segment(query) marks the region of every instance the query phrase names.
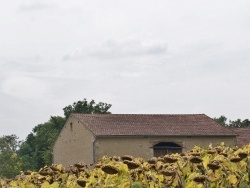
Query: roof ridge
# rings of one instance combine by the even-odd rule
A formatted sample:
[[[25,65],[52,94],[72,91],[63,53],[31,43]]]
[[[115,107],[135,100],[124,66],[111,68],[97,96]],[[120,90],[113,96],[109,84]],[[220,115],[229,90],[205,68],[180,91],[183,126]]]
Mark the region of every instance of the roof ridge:
[[[92,114],[78,113],[73,113],[71,114],[81,115],[92,116],[99,115],[97,116],[102,115],[125,115],[123,116],[132,115],[140,115],[144,116],[145,115],[145,116],[150,115],[183,115],[188,116],[188,115],[192,116],[197,115],[206,115],[203,113],[197,114]]]

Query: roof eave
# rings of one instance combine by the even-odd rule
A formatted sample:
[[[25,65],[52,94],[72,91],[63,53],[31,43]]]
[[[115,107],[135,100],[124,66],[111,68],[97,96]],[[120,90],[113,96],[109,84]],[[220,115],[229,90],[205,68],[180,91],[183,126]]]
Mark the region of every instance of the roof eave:
[[[96,137],[234,137],[238,136],[236,134],[232,135],[224,135],[226,134],[222,135],[101,135],[95,134]]]

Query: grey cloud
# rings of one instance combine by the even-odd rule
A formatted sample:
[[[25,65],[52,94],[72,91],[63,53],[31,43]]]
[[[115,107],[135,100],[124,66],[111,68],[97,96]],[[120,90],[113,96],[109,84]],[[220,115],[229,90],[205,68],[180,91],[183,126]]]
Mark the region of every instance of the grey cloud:
[[[75,50],[74,52],[66,54],[63,58],[63,60],[69,60],[80,59],[85,57],[104,58],[121,58],[149,56],[159,55],[166,54],[167,50],[167,44],[163,42],[157,41],[146,41],[134,40],[118,41],[114,40],[110,40],[101,43],[92,45],[79,50]]]
[[[0,17],[4,18],[0,24],[1,29],[0,42],[0,101],[3,107],[0,113],[1,135],[15,133],[24,138],[34,126],[49,119],[51,115],[62,114],[62,108],[66,105],[83,98],[112,103],[112,113],[205,113],[214,117],[223,114],[232,119],[249,117],[249,93],[250,67],[249,62],[250,56],[249,41],[249,2],[237,3],[231,0],[216,2],[208,1],[203,2],[191,1],[162,1],[155,3],[151,1],[114,1],[110,3],[89,1],[33,0],[18,1],[10,0],[0,7]]]
[[[51,3],[39,2],[33,2],[29,3],[22,4],[19,6],[19,10],[22,11],[36,11],[47,9],[53,7]]]
[[[5,57],[1,58],[0,56],[0,64],[2,69],[4,69],[9,72],[12,72],[13,70],[17,71],[23,71],[28,73],[39,72],[47,71],[47,69],[52,67],[53,65],[52,66],[50,62],[47,62],[48,60],[42,56],[38,55],[33,55],[35,56],[30,56],[26,57],[24,56],[20,57],[20,56],[4,58]]]

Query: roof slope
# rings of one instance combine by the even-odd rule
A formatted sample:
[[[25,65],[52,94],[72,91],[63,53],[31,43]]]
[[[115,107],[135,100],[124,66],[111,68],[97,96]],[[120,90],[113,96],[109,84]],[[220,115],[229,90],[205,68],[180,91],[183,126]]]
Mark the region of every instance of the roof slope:
[[[204,114],[166,115],[142,114],[73,114],[71,115],[77,118],[86,126],[97,136],[102,136],[111,135],[115,136],[128,135],[132,136],[137,135],[154,136],[168,135],[175,136],[185,136],[183,135],[192,136],[204,136],[211,135],[209,136],[236,135],[229,129],[224,127],[217,123],[212,119]]]
[[[250,143],[250,127],[245,127],[243,128],[231,128],[231,130],[237,134],[237,144],[238,146],[242,146]]]

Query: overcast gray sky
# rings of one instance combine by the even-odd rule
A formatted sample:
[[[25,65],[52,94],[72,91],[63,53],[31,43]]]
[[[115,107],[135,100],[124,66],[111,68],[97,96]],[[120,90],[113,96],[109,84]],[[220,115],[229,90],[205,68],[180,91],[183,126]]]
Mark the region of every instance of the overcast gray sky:
[[[177,114],[204,113],[211,117],[218,117],[223,114],[231,120],[249,118],[250,104],[250,0],[150,0],[99,0],[95,1],[79,0],[0,0],[0,110],[0,136],[4,135],[15,134],[23,140],[37,124],[46,122],[53,115],[63,115],[62,108],[74,102],[85,98],[112,104],[111,113]]]

